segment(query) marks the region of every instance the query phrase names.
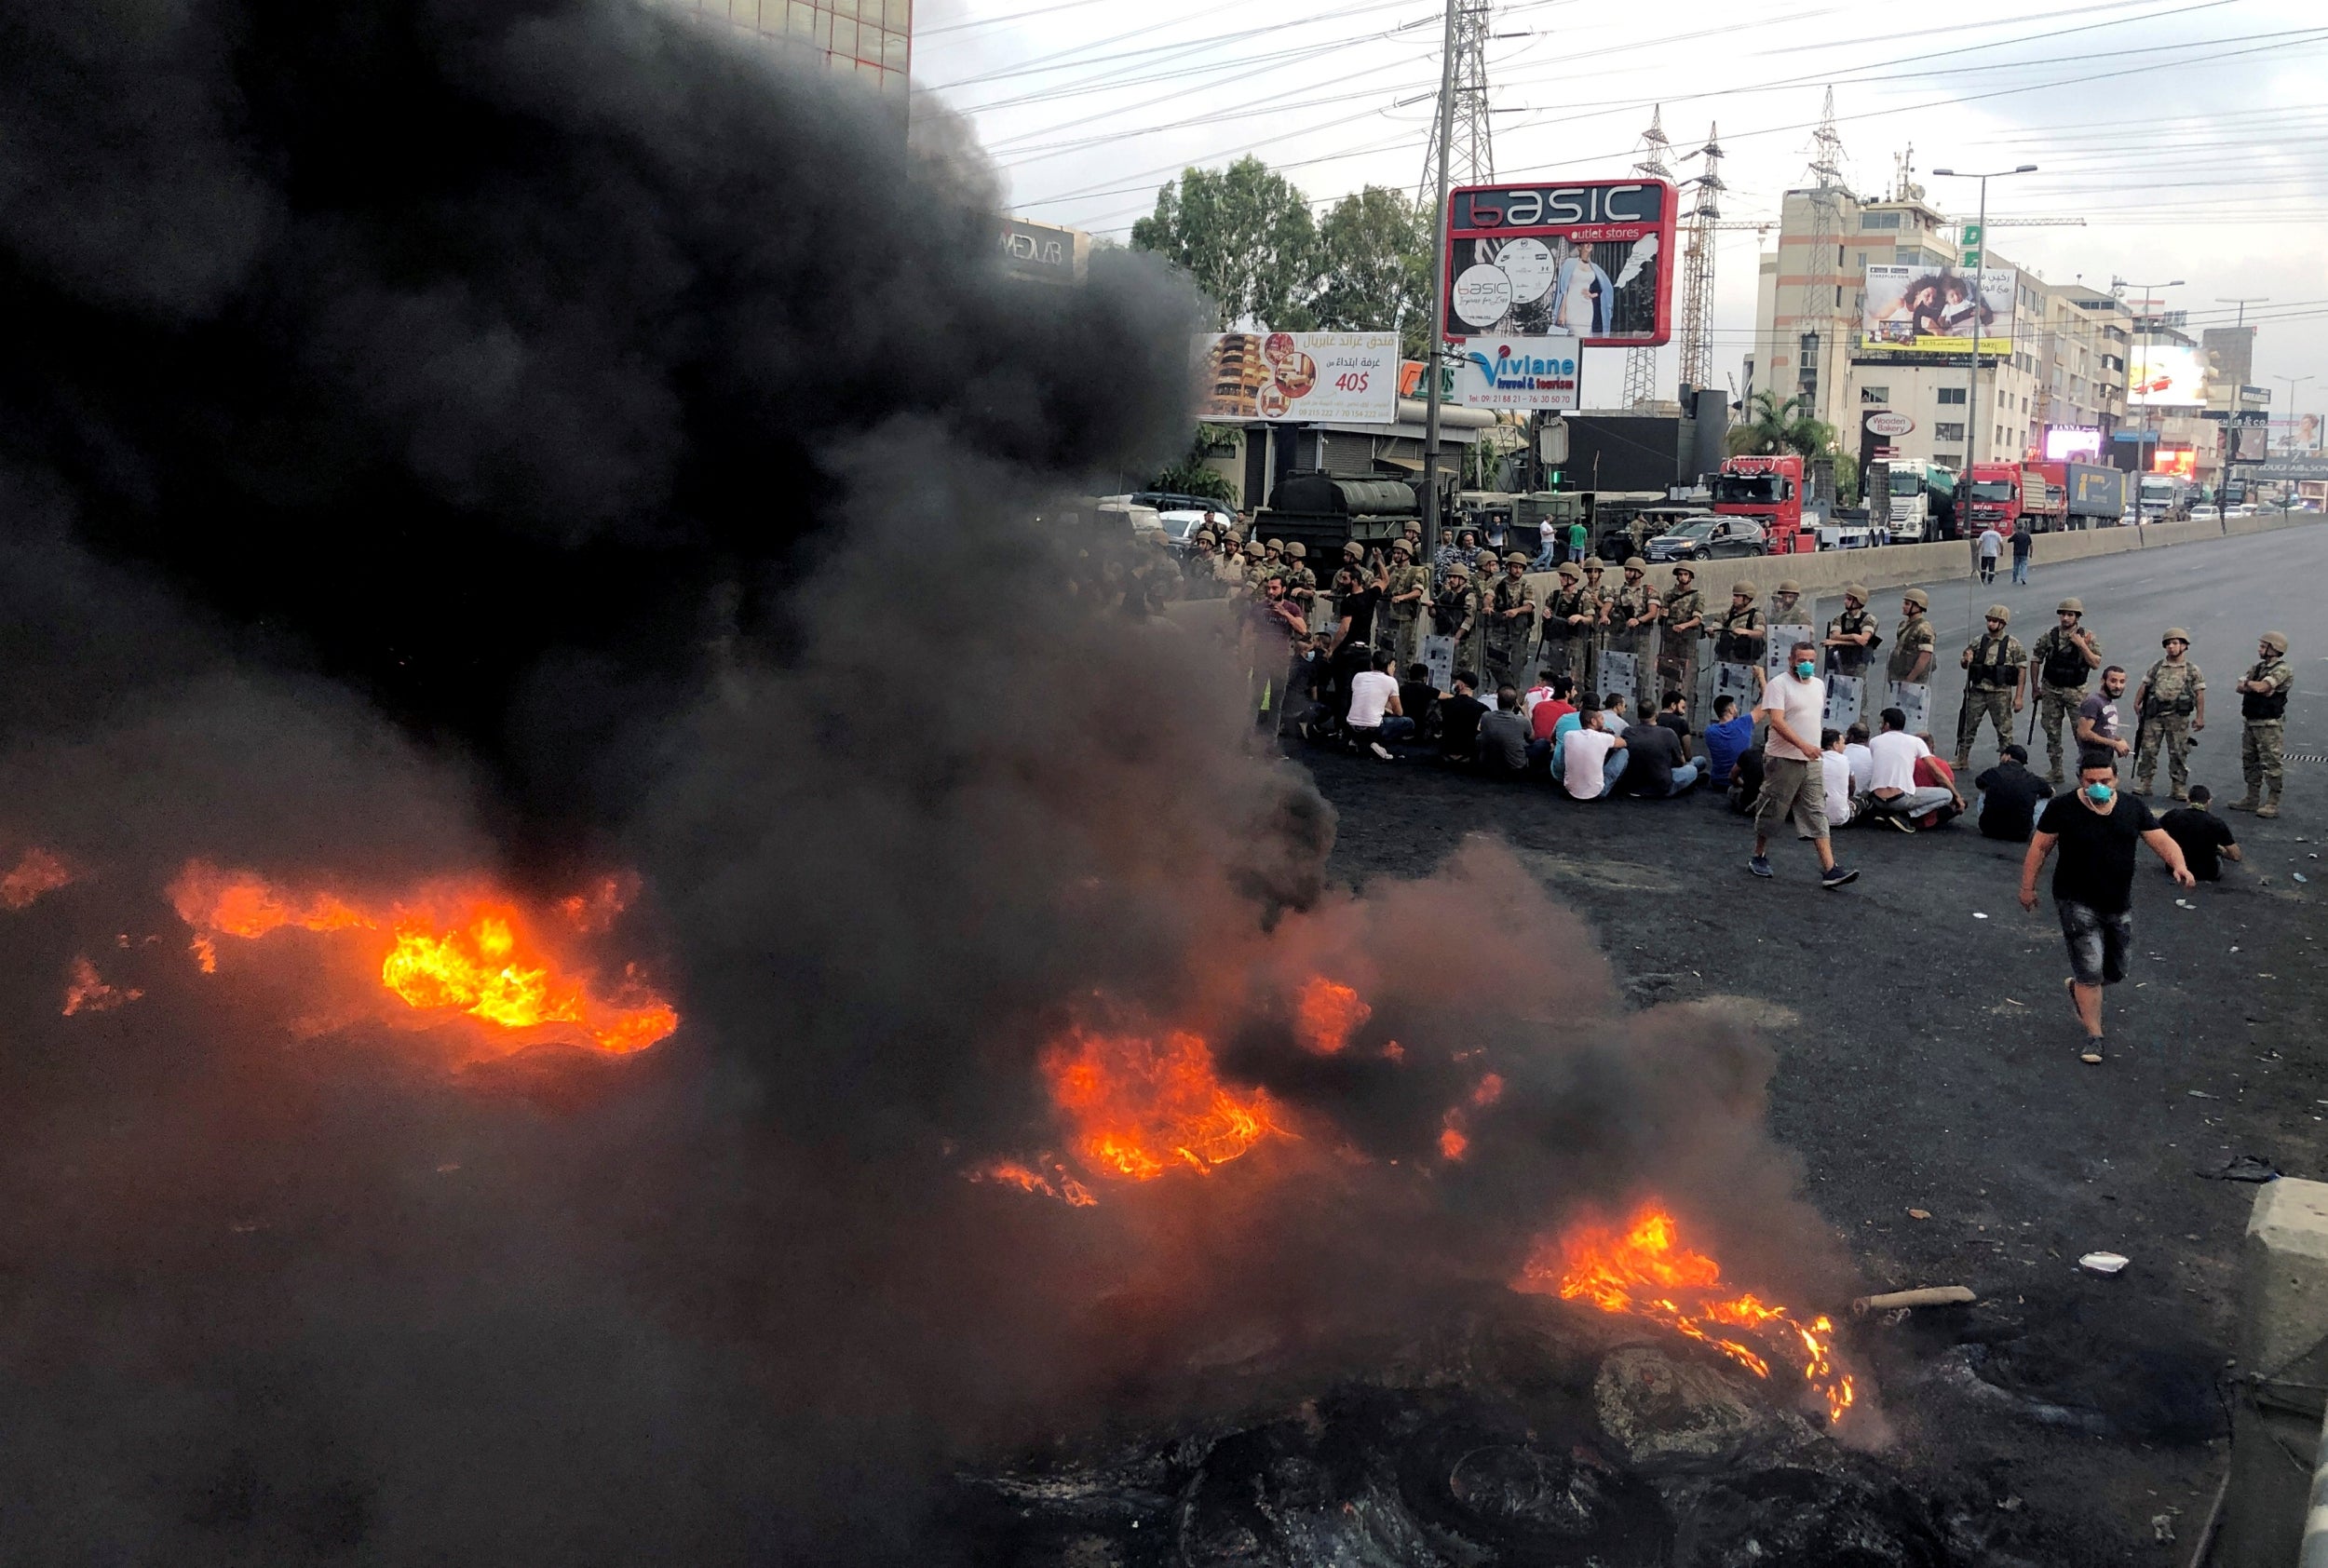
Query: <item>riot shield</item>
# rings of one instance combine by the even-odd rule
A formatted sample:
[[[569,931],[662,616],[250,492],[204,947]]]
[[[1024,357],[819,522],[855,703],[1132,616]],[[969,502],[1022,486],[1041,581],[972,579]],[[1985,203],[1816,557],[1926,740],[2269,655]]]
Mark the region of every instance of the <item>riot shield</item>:
[[[1920,683],[1893,682],[1889,683],[1889,705],[1901,709],[1906,719],[1906,732],[1911,735],[1919,735],[1930,732],[1929,716],[1931,690],[1929,684]]]
[[[1452,637],[1432,633],[1421,637],[1419,659],[1428,669],[1435,689],[1441,692],[1451,691],[1455,662],[1455,641]]]
[[[1791,647],[1797,642],[1808,642],[1816,646],[1818,642],[1811,626],[1805,624],[1769,626],[1763,664],[1766,677],[1774,678],[1785,670]]]
[[[1854,723],[1860,722],[1864,699],[1864,680],[1861,676],[1830,674],[1826,680],[1826,698],[1822,721],[1823,727],[1846,731]]]
[[[1759,692],[1753,667],[1749,665],[1723,662],[1714,666],[1712,701],[1716,704],[1726,695],[1736,698],[1740,713],[1752,713]]]
[[[1601,654],[1599,678],[1603,695],[1622,694],[1633,710],[1633,717],[1638,721],[1638,659],[1635,654],[1606,649]]]

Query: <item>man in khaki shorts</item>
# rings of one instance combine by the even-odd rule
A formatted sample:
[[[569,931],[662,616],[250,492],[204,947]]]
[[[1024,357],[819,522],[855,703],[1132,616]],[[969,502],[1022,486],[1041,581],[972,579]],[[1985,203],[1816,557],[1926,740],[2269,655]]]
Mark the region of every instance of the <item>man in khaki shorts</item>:
[[[1749,871],[1759,878],[1775,875],[1766,855],[1769,836],[1792,816],[1801,835],[1811,840],[1821,867],[1820,885],[1833,891],[1857,879],[1859,872],[1839,866],[1834,858],[1825,811],[1820,729],[1825,702],[1824,682],[1818,678],[1818,650],[1809,642],[1794,642],[1787,668],[1766,683],[1755,714],[1769,724],[1762,792],[1755,807],[1756,841]]]

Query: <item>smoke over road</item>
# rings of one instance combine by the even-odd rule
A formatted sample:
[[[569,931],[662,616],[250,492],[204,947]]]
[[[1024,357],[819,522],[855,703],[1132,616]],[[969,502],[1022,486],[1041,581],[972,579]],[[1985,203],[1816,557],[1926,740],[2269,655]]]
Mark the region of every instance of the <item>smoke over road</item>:
[[[7,1258],[0,1469],[26,1482],[0,1519],[0,1555],[24,1561],[947,1561],[975,1557],[938,1506],[950,1469],[1109,1419],[1168,1418],[1237,1394],[1197,1370],[1259,1354],[1320,1377],[1360,1370],[1353,1345],[1430,1324],[1471,1291],[1501,1291],[1563,1213],[1658,1189],[1726,1240],[1733,1271],[1828,1289],[1835,1258],[1760,1129],[1765,1049],[1719,1025],[1623,1012],[1587,931],[1484,840],[1429,882],[1348,892],[1326,885],[1333,818],[1296,770],[1252,752],[1242,672],[1211,640],[1115,612],[1090,591],[1113,546],[1033,522],[1045,501],[1181,444],[1195,296],[1138,256],[1100,254],[1086,290],[1032,291],[995,271],[993,211],[961,146],[907,153],[873,105],[626,1],[0,5],[0,863],[46,854],[0,920],[0,1255]],[[531,911],[610,871],[641,879],[620,918],[575,925],[563,957],[671,998],[678,1033],[637,1054],[451,1049],[476,1018],[398,1010],[343,961],[440,879],[486,877]],[[1171,1159],[1149,1181],[1107,1169],[1056,1099],[1058,1041],[1198,1037],[1211,1073],[1270,1107],[1271,1131],[1231,1160]],[[292,921],[246,940],[190,927],[165,893],[195,860],[346,899],[372,926]],[[1324,1050],[1299,1001],[1320,976],[1362,997],[1364,1017]],[[1073,1207],[977,1174],[1049,1158],[1096,1197]]]

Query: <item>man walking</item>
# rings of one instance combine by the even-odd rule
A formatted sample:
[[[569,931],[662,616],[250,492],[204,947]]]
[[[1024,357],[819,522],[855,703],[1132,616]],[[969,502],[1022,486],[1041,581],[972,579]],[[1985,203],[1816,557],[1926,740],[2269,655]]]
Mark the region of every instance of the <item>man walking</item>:
[[[1859,873],[1834,862],[1825,810],[1820,741],[1826,686],[1819,677],[1815,648],[1807,642],[1793,645],[1789,669],[1766,683],[1756,712],[1769,726],[1761,791],[1755,809],[1756,841],[1748,870],[1758,878],[1774,876],[1766,851],[1771,833],[1792,817],[1801,835],[1811,840],[1821,867],[1821,886],[1833,890],[1855,881]]]
[[[1984,719],[1994,727],[1999,753],[2011,743],[2012,718],[2025,708],[2027,656],[2020,642],[2006,633],[2010,613],[2005,605],[1991,605],[1986,612],[1986,632],[1964,648],[1959,664],[1967,672],[1967,684],[1959,722],[1955,767],[1960,772],[1969,769],[1972,750]]]
[[[1569,560],[1581,564],[1586,558],[1590,532],[1580,519],[1569,524],[1567,534]]]
[[[1977,542],[1980,581],[1984,585],[1993,585],[1998,563],[2005,543],[2004,535],[1992,521],[1981,534]]]
[[[2066,989],[2088,1038],[2081,1061],[2099,1065],[2104,1056],[2103,987],[2123,980],[2132,937],[2131,894],[2138,842],[2150,845],[2184,888],[2196,885],[2180,847],[2141,801],[2116,789],[2114,763],[2106,759],[2091,759],[2079,770],[2079,789],[2052,800],[2039,818],[2023,861],[2018,901],[2033,913],[2037,904],[2037,879],[2047,858],[2061,849],[2051,887],[2072,968]]]
[[[2087,696],[2086,686],[2104,657],[2097,636],[2082,627],[2083,606],[2079,599],[2067,597],[2057,605],[2058,625],[2040,636],[2030,652],[2038,684],[2038,720],[2046,737],[2049,758],[2048,782],[2059,789],[2064,777],[2064,730],[2075,739],[2074,727],[2078,712]]]
[[[2011,580],[2014,585],[2027,585],[2034,543],[2034,532],[2024,519],[2016,529],[2011,541],[2011,553],[2012,559]]]
[[[2141,724],[2134,793],[2150,796],[2162,741],[2167,751],[2172,799],[2180,803],[2189,800],[2186,757],[2193,735],[2203,729],[2205,721],[2205,683],[2199,667],[2187,658],[2190,638],[2183,628],[2169,628],[2161,641],[2166,656],[2150,668],[2137,691],[2135,703]]]
[[[2237,686],[2241,695],[2243,728],[2240,761],[2247,789],[2242,800],[2230,803],[2231,809],[2254,811],[2259,818],[2277,818],[2281,791],[2285,708],[2294,675],[2286,656],[2290,644],[2284,633],[2267,630],[2259,642],[2259,659]],[[2260,797],[2267,786],[2268,802]]]

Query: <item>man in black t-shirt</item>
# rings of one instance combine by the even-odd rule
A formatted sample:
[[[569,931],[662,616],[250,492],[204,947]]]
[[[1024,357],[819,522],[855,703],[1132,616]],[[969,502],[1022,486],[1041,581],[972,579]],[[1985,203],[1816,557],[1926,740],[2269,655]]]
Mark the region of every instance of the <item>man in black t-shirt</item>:
[[[2211,813],[2212,791],[2205,785],[2195,785],[2188,791],[2190,804],[2168,811],[2161,819],[2161,826],[2183,850],[2191,873],[2197,880],[2218,881],[2221,877],[2221,861],[2226,859],[2239,862],[2243,855],[2226,823]]]
[[[2028,770],[2026,750],[2016,742],[2004,748],[2001,764],[1981,774],[1975,782],[1983,796],[1978,829],[1983,836],[2012,842],[2025,842],[2032,833],[2037,814],[2053,795],[2050,785]]]
[[[1478,678],[1472,670],[1461,669],[1453,674],[1453,694],[1441,698],[1435,707],[1440,718],[1440,753],[1444,762],[1470,763],[1476,760],[1478,733],[1481,721],[1488,709],[1473,696]]]
[[[1435,743],[1438,734],[1439,716],[1436,708],[1443,696],[1430,680],[1428,665],[1414,661],[1408,666],[1406,679],[1400,683],[1401,713],[1416,721],[1417,730],[1414,738],[1423,743]]]
[[[1678,795],[1696,784],[1700,771],[1699,764],[1686,759],[1682,740],[1661,721],[1629,726],[1623,731],[1628,764],[1619,785],[1620,791],[1641,798],[1660,799]]]
[[[2102,987],[2124,980],[2132,939],[2131,894],[2138,842],[2149,845],[2182,886],[2195,885],[2181,849],[2140,800],[2117,789],[2114,755],[2084,759],[2077,790],[2054,799],[2039,818],[2023,863],[2019,898],[2024,911],[2036,911],[2037,872],[2058,845],[2061,855],[2051,887],[2071,962],[2068,994],[2089,1041],[2080,1060],[2094,1065],[2103,1061]]]

